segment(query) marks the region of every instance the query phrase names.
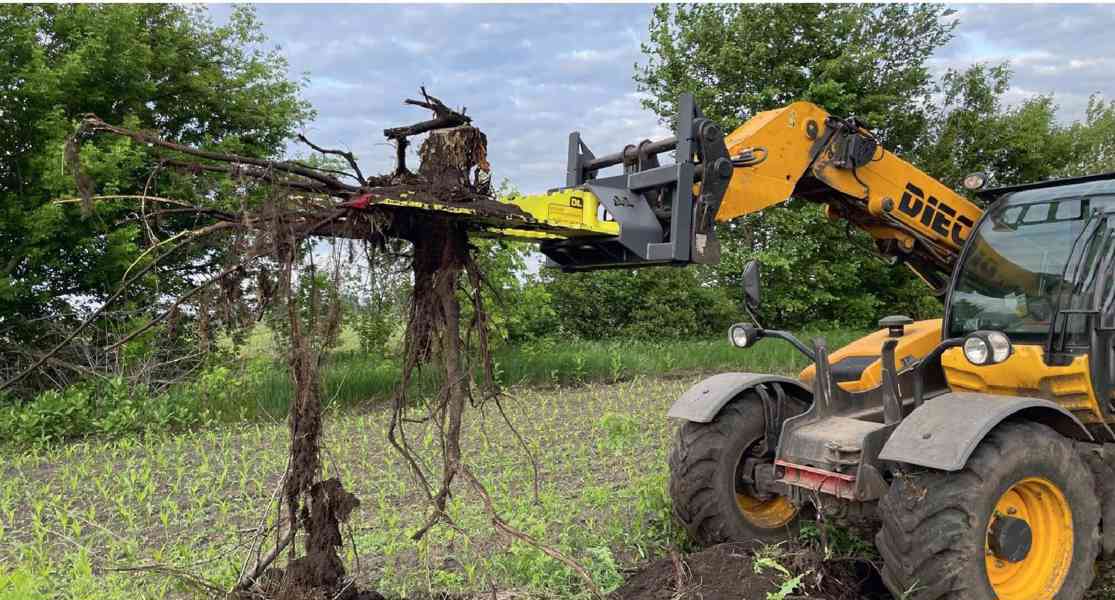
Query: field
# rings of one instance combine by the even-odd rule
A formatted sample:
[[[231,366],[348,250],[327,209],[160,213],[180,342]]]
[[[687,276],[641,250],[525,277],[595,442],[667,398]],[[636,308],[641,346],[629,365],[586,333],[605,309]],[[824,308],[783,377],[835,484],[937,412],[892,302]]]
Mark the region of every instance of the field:
[[[0,600],[39,598],[107,599],[208,598],[208,584],[225,590],[232,584],[286,462],[287,430],[282,420],[259,419],[183,432],[157,432],[111,439],[100,437],[45,448],[4,448],[3,477],[0,481]],[[652,351],[651,345],[572,344],[548,353],[504,353],[522,384],[511,386],[504,403],[508,417],[525,438],[540,467],[536,499],[532,465],[492,405],[466,412],[465,457],[487,483],[501,513],[513,524],[582,562],[605,591],[616,588],[632,569],[673,549],[691,550],[670,516],[665,459],[673,427],[664,414],[674,399],[709,370],[794,370],[802,363],[783,344],[765,343],[750,351],[720,351],[726,341],[677,343],[671,356],[663,343],[654,355],[632,353]],[[502,598],[589,598],[582,584],[568,569],[529,546],[496,536],[475,499],[461,487],[449,506],[456,527],[440,526],[419,543],[409,537],[425,521],[425,502],[396,453],[386,442],[387,410],[380,401],[342,402],[335,396],[326,424],[326,477],[337,475],[363,501],[351,523],[344,553],[361,586],[412,599],[445,592],[487,598],[494,587]],[[531,378],[568,359],[581,373],[564,385]],[[1089,600],[1115,598],[1115,570],[1103,565]],[[412,441],[436,465],[437,450],[431,434]],[[855,334],[829,334],[834,343]],[[701,358],[714,368],[694,368]],[[852,540],[852,549],[871,551]],[[280,400],[247,399],[279,405]],[[654,366],[663,373],[641,374]],[[264,519],[274,523],[274,509]]]
[[[232,583],[285,465],[287,432],[282,420],[261,419],[178,433],[157,432],[111,440],[97,438],[41,449],[7,449],[0,493],[0,598],[13,600],[44,595],[69,598],[188,598],[202,595],[206,584],[178,575],[192,573],[224,589]],[[593,345],[505,355],[504,381],[534,382],[512,386],[504,403],[509,419],[525,438],[540,467],[538,494],[535,498],[531,463],[492,405],[467,412],[465,456],[488,485],[502,514],[514,525],[558,547],[588,567],[599,585],[608,590],[622,583],[623,570],[685,543],[669,516],[665,460],[672,426],[664,415],[672,401],[710,369],[792,370],[802,363],[785,344],[769,343],[747,352],[730,349],[725,340],[658,348]],[[363,586],[410,597],[419,592],[483,592],[493,587],[544,599],[585,596],[583,586],[568,570],[529,546],[506,543],[492,532],[475,499],[464,493],[453,498],[449,509],[458,528],[440,527],[418,544],[409,536],[425,519],[425,502],[386,439],[387,413],[381,402],[334,402],[327,418],[326,477],[336,475],[362,500],[344,551]],[[413,441],[435,465],[437,453],[431,434]],[[669,373],[651,376],[640,373],[654,368]],[[280,409],[282,395],[265,402]],[[344,377],[333,364],[331,378]]]
[[[640,340],[577,340],[572,342],[546,338],[523,344],[499,346],[493,353],[496,379],[504,386],[551,387],[577,385],[595,381],[613,382],[634,377],[683,372],[715,372],[725,370],[747,369],[759,372],[795,372],[806,364],[804,358],[787,344],[772,340],[742,352],[728,344],[726,336],[714,339],[650,341]],[[332,406],[347,407],[391,397],[401,372],[397,361],[358,352],[350,330],[343,330],[338,347],[329,355],[323,369],[326,401]],[[246,393],[253,401],[239,405],[214,407],[220,413],[240,419],[245,416],[266,418],[285,414],[291,393],[287,372],[276,354],[275,344],[265,327],[257,327],[238,355],[250,381]],[[834,348],[859,337],[864,332],[853,330],[833,330],[820,332],[802,332],[798,336],[807,341],[814,335],[824,336]],[[435,370],[421,372],[415,385],[417,394],[427,394],[438,388]]]

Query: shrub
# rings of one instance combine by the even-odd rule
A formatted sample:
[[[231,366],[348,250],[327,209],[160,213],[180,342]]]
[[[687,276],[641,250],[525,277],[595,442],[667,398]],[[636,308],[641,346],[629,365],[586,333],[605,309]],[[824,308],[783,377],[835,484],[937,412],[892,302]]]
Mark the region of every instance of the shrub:
[[[683,339],[704,338],[722,333],[733,321],[740,319],[741,314],[726,288],[705,284],[698,269],[681,269],[670,267],[656,267],[637,270],[607,270],[576,274],[546,273],[546,289],[552,297],[553,309],[558,316],[562,331],[586,339],[618,338],[653,339]]]
[[[126,379],[119,376],[76,384],[61,390],[49,390],[41,393],[30,402],[6,406],[0,410],[0,443],[22,446],[37,446],[50,445],[91,435],[116,437],[149,431],[178,430],[211,423],[218,418],[230,419],[243,418],[243,401],[245,393],[259,369],[248,369],[242,374],[223,366],[214,366],[204,370],[192,381],[175,386],[159,394],[154,394],[146,387],[133,385]]]

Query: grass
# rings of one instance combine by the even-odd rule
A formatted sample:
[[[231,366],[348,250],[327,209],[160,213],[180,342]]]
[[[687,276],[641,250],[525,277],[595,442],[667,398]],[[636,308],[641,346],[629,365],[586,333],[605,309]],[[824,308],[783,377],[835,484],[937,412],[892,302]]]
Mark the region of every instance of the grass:
[[[238,353],[226,346],[190,378],[156,394],[121,377],[85,381],[60,390],[47,390],[28,403],[14,404],[0,400],[0,447],[46,446],[88,437],[118,437],[147,432],[207,428],[216,424],[275,420],[286,414],[292,392],[286,365],[270,336],[254,333]],[[655,342],[625,341],[540,340],[526,345],[498,347],[494,353],[495,375],[504,386],[550,387],[604,381],[616,383],[636,376],[739,370],[791,373],[805,365],[805,360],[787,344],[770,341],[744,352],[721,340]],[[324,357],[322,376],[327,406],[347,408],[363,406],[387,399],[393,394],[401,373],[396,360],[355,350],[355,342],[342,340],[341,348]],[[412,379],[411,397],[428,396],[440,387],[435,371],[427,368]],[[856,332],[829,332],[828,337],[839,344],[856,337]]]
[[[224,587],[231,584],[243,558],[243,549],[284,467],[287,431],[282,423],[254,423],[199,432],[83,442],[46,450],[28,450],[6,456],[0,492],[0,598],[188,598],[200,596],[178,579],[151,571],[132,572],[119,569],[160,563],[201,575]],[[623,382],[538,390],[515,388],[506,403],[510,418],[529,441],[543,468],[538,502],[533,501],[530,465],[491,409],[470,411],[465,435],[466,457],[497,500],[498,508],[512,524],[546,540],[588,566],[600,586],[614,589],[622,580],[620,569],[661,553],[666,546],[683,542],[669,515],[665,458],[672,427],[664,416],[669,404],[699,377],[655,378],[634,377]],[[497,537],[474,498],[461,487],[449,510],[461,531],[441,526],[420,543],[408,538],[425,518],[423,502],[396,454],[385,445],[386,411],[378,408],[364,412],[332,412],[327,424],[326,476],[337,474],[362,501],[351,528],[354,545],[345,550],[359,580],[368,587],[403,595],[424,591],[481,592],[491,587],[519,590],[537,598],[574,598],[586,595],[577,577],[535,549]],[[437,457],[431,435],[414,438],[430,461]]]
[[[733,348],[725,338],[705,340],[683,340],[658,342],[634,340],[614,341],[559,340],[547,339],[522,345],[499,347],[493,354],[497,379],[506,386],[555,386],[602,382],[617,382],[640,376],[674,373],[693,373],[744,370],[785,374],[795,373],[807,364],[806,359],[788,344],[777,340],[766,340],[747,350]],[[324,386],[331,405],[348,407],[391,396],[401,371],[396,361],[372,356],[351,350],[342,350],[331,355],[323,369]],[[254,412],[275,415],[284,414],[291,396],[285,366],[257,340],[251,351],[252,360],[270,360],[272,367],[262,370],[248,394],[255,402]],[[860,331],[838,330],[820,333],[800,333],[803,340],[822,334],[828,339],[830,348],[837,348],[863,335]],[[417,394],[428,393],[437,387],[433,371],[426,371],[414,383]]]
[[[239,397],[257,418],[191,432],[156,432],[110,440],[93,438],[68,445],[20,449],[4,446],[0,484],[0,600],[35,598],[195,598],[203,595],[180,578],[161,573],[155,565],[196,573],[224,588],[232,585],[248,543],[285,465],[287,432],[283,419],[288,385],[282,368],[254,369],[255,374],[227,396]],[[785,344],[769,341],[747,351],[731,348],[726,340],[661,343],[615,342],[542,343],[498,352],[499,378],[512,387],[505,403],[510,419],[528,441],[542,468],[539,497],[533,498],[531,467],[492,407],[468,412],[464,439],[466,459],[488,486],[502,514],[514,525],[558,547],[588,567],[598,585],[609,590],[622,582],[621,570],[685,542],[669,515],[666,458],[672,426],[664,416],[670,404],[706,372],[728,370],[794,372],[806,362]],[[419,543],[409,537],[424,521],[425,505],[403,464],[386,442],[387,410],[368,400],[389,395],[398,373],[390,361],[370,361],[350,351],[333,356],[324,377],[331,399],[326,432],[326,476],[338,475],[363,502],[352,524],[346,558],[363,586],[401,595],[423,592],[483,592],[493,587],[517,590],[532,598],[586,598],[581,582],[563,566],[531,547],[505,541],[493,532],[476,499],[461,486],[448,509],[459,528],[439,527]],[[436,464],[437,448],[427,431],[412,438],[431,464]],[[855,337],[850,331],[828,335],[834,345]]]

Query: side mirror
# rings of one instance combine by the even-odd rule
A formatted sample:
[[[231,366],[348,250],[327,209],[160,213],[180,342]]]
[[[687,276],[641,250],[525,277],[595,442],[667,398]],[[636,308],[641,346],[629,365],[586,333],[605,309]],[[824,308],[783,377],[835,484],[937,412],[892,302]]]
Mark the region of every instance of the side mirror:
[[[756,260],[751,260],[746,263],[743,272],[743,284],[745,303],[749,309],[756,309],[760,303],[760,263]]]

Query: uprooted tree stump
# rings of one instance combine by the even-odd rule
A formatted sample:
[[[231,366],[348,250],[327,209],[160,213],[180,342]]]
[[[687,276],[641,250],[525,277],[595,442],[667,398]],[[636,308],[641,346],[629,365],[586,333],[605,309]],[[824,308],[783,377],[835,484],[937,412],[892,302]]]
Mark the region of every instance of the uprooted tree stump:
[[[175,299],[167,309],[109,346],[116,349],[179,311],[182,304],[195,297],[208,307],[210,286],[235,291],[256,281],[258,306],[237,308],[237,314],[260,313],[274,303],[285,303],[290,336],[288,361],[294,393],[288,416],[290,446],[287,470],[267,511],[277,502],[281,517],[270,529],[261,522],[234,591],[242,597],[283,599],[320,598],[351,600],[377,596],[356,591],[337,552],[343,543],[342,529],[360,503],[337,479],[322,480],[322,391],[318,365],[339,324],[339,303],[311,288],[313,317],[307,322],[295,306],[295,290],[314,281],[312,263],[305,277],[300,242],[315,237],[343,238],[363,243],[368,251],[387,251],[397,239],[411,243],[413,286],[405,335],[402,376],[394,396],[389,438],[409,466],[430,507],[429,517],[413,537],[420,538],[434,525],[450,520],[445,507],[455,480],[460,479],[478,495],[497,532],[534,546],[578,573],[592,592],[600,594],[581,565],[511,526],[496,511],[484,486],[469,468],[460,444],[463,414],[469,403],[501,402],[488,346],[488,322],[480,291],[486,279],[473,259],[467,226],[451,215],[400,209],[376,204],[376,198],[405,193],[422,201],[470,205],[476,212],[503,215],[522,211],[492,198],[486,136],[464,116],[422,90],[423,100],[405,101],[435,113],[431,120],[383,131],[398,149],[394,174],[365,178],[351,153],[318,147],[299,135],[315,151],[345,159],[351,171],[312,167],[295,161],[272,161],[187,147],[146,132],[129,130],[88,115],[66,148],[66,155],[85,209],[97,201],[143,201],[145,219],[192,211],[205,225],[161,239],[145,252],[151,261],[129,274],[115,293],[77,329],[84,328],[152,267],[186,245],[227,243],[237,250],[232,261],[196,287]],[[239,210],[194,204],[146,193],[141,196],[95,196],[95,182],[80,168],[81,143],[97,134],[123,135],[156,154],[153,170],[174,169],[200,176],[228,177],[253,190],[269,189],[268,200],[255,208],[243,201]],[[406,443],[406,422],[433,422],[440,436],[441,476],[436,486]],[[415,404],[407,396],[407,387],[418,368],[431,363],[443,373],[443,387],[429,402]],[[409,136],[429,133],[419,150],[418,173],[412,173],[405,164]],[[471,303],[471,318],[463,325],[458,291]],[[234,303],[246,302],[247,293],[212,294]],[[49,353],[15,380],[48,360]],[[473,371],[481,373],[478,388],[474,390]],[[284,568],[272,566],[286,552]],[[511,429],[529,456],[527,444]],[[165,208],[147,211],[148,203]]]

